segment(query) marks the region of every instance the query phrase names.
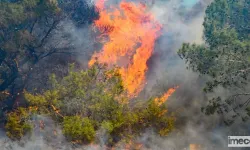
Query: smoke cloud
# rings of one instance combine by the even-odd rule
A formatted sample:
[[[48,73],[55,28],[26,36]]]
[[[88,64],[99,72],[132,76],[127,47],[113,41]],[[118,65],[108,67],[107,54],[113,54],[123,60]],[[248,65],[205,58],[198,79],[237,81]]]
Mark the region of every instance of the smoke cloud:
[[[206,78],[186,69],[185,62],[178,57],[176,52],[184,42],[188,42],[200,44],[204,42],[202,37],[203,35],[203,28],[202,24],[204,19],[204,14],[206,6],[210,4],[212,0],[198,0],[191,4],[187,3],[182,0],[153,0],[148,2],[149,10],[155,15],[157,20],[163,25],[162,34],[158,40],[152,58],[148,61],[149,69],[147,77],[147,85],[145,89],[139,97],[147,98],[160,95],[169,88],[178,85],[180,86],[174,95],[170,97],[167,103],[169,110],[176,112],[177,124],[176,131],[172,133],[166,138],[162,138],[156,135],[151,131],[146,132],[143,136],[138,138],[138,142],[145,144],[145,149],[162,150],[178,150],[188,148],[191,143],[201,145],[202,149],[211,150],[211,149],[224,150],[228,149],[227,144],[227,135],[244,135],[250,130],[248,126],[240,122],[228,127],[223,124],[223,117],[215,115],[211,116],[207,116],[201,113],[201,107],[206,105],[210,95],[205,95],[202,91]],[[63,137],[61,129],[54,124],[53,121],[47,118],[43,118],[45,126],[44,131],[34,130],[31,140],[25,137],[20,143],[13,142],[4,135],[4,133],[0,133],[0,141],[1,149],[6,150],[59,150],[82,149],[90,150],[94,149],[98,150],[106,149],[102,146],[94,146],[72,147],[72,143],[66,142],[65,136]],[[71,43],[63,43],[64,41],[60,40],[60,45],[71,44],[76,47],[75,51],[83,53],[77,57],[82,67],[86,67],[91,55],[95,50],[99,50],[101,46],[94,42],[95,33],[92,30],[91,26],[87,25],[83,27],[77,27],[69,20],[65,20],[61,25],[58,36],[60,36],[62,40],[64,36],[70,37]],[[121,0],[110,0],[109,3],[118,4]],[[88,0],[88,5],[93,5],[95,0]],[[46,65],[49,60],[45,60],[40,65]],[[143,2],[143,0],[130,0],[137,2]],[[37,118],[33,120],[39,127],[39,122],[36,122]]]
[[[211,149],[222,150],[229,149],[227,146],[227,136],[234,135],[244,135],[249,131],[249,127],[240,120],[235,121],[236,123],[231,126],[225,126],[223,121],[225,116],[211,115],[213,116],[207,116],[201,112],[201,107],[206,105],[209,99],[216,94],[205,95],[202,90],[208,77],[202,77],[191,71],[186,69],[186,63],[177,56],[177,51],[181,46],[183,42],[186,42],[200,44],[204,43],[203,36],[203,28],[202,24],[204,19],[205,11],[206,7],[213,1],[209,0],[203,0],[197,1],[193,6],[187,5],[181,1],[171,0],[169,1],[156,1],[151,10],[163,25],[163,34],[159,39],[155,49],[155,54],[149,62],[150,70],[148,74],[148,82],[147,87],[143,94],[148,97],[162,93],[171,87],[178,85],[181,86],[168,101],[167,104],[169,109],[177,112],[177,123],[176,132],[173,133],[165,139],[160,138],[151,133],[147,133],[144,137],[145,143],[151,143],[149,147],[152,149],[167,149],[171,150],[188,148],[191,143],[200,145],[200,149],[211,150]],[[216,93],[224,96],[228,94],[224,89],[218,89]]]

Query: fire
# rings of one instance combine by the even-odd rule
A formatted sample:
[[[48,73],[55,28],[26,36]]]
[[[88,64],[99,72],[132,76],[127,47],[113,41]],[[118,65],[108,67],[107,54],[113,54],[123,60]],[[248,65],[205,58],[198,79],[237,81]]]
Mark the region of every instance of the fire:
[[[125,146],[123,149],[126,150],[131,150],[131,149],[135,150],[139,150],[143,149],[143,144],[142,143],[138,143],[130,140]]]
[[[6,91],[2,91],[4,92],[0,92],[5,95],[10,95],[10,93]]]
[[[190,144],[189,149],[192,150],[201,150],[201,148],[202,150],[201,145],[195,144]]]
[[[159,98],[155,98],[154,100],[157,105],[159,106],[166,102],[169,97],[175,92],[178,87],[178,86],[174,88],[170,88],[163,96]]]
[[[99,0],[96,4],[100,14],[100,18],[94,22],[94,26],[102,33],[100,37],[103,42],[103,47],[101,51],[94,54],[89,62],[90,67],[96,62],[106,64],[110,66],[116,65],[120,67],[119,71],[122,77],[124,86],[127,91],[129,97],[135,96],[139,94],[145,85],[146,75],[147,69],[148,71],[147,63],[153,52],[156,40],[159,35],[159,31],[161,30],[161,26],[155,19],[153,15],[146,10],[146,6],[142,4],[136,4],[132,2],[126,2],[124,1],[119,4],[119,8],[115,8],[112,6],[106,10],[104,6],[105,0]]]

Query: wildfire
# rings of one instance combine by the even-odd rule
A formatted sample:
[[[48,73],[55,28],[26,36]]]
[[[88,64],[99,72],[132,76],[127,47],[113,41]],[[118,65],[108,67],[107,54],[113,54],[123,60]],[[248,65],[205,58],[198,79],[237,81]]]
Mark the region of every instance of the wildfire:
[[[201,150],[202,149],[201,145],[195,144],[190,144],[189,149],[192,150]]]
[[[94,22],[94,26],[102,33],[100,37],[103,42],[103,47],[101,51],[94,54],[89,62],[90,66],[94,64],[97,60],[100,63],[104,63],[110,66],[117,65],[121,68],[119,71],[122,77],[124,86],[127,91],[129,97],[135,96],[139,94],[145,85],[146,75],[148,68],[146,63],[151,56],[153,52],[156,40],[159,35],[159,31],[161,30],[161,25],[154,19],[153,15],[146,11],[146,5],[140,4],[136,4],[132,2],[126,2],[124,1],[119,4],[119,8],[115,8],[112,6],[106,10],[104,6],[105,0],[100,0],[96,3],[96,7],[98,8],[100,15],[99,19]]]
[[[0,92],[5,95],[10,95],[10,93],[6,91],[2,91],[4,92]]]
[[[159,106],[166,102],[169,97],[175,92],[178,87],[178,86],[174,88],[170,88],[163,96],[159,98],[155,98],[155,100],[154,100],[157,105]]]

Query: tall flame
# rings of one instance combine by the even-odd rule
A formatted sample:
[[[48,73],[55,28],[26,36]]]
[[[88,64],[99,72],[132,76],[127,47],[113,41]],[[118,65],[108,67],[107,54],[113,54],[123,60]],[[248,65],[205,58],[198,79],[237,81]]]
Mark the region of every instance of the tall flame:
[[[163,96],[159,98],[155,98],[154,100],[157,105],[160,106],[167,101],[168,98],[175,92],[178,87],[178,86],[174,88],[170,88],[166,93],[165,92]]]
[[[146,11],[146,6],[142,4],[137,4],[130,2],[126,2],[124,1],[119,4],[119,8],[115,8],[111,6],[109,10],[105,9],[104,4],[106,0],[100,0],[96,3],[96,7],[98,8],[100,15],[99,19],[94,22],[94,26],[101,32],[100,38],[107,41],[104,41],[102,50],[99,52],[94,54],[89,62],[90,66],[94,64],[96,61],[107,64],[108,66],[117,65],[121,68],[120,71],[123,81],[124,86],[128,93],[128,96],[134,96],[138,95],[145,85],[146,75],[148,68],[146,63],[151,56],[153,52],[156,40],[159,35],[159,31],[161,30],[161,25],[154,19],[153,15]]]

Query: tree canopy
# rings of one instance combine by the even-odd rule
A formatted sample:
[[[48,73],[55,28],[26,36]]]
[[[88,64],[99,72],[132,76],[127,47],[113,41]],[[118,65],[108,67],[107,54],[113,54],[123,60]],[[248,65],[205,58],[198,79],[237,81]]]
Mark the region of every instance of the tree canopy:
[[[241,116],[244,121],[247,117],[243,114],[240,114],[238,110],[247,109],[250,99],[248,99],[249,94],[247,86],[249,82],[250,64],[250,23],[249,25],[250,17],[250,2],[247,0],[216,0],[206,8],[206,14],[203,25],[204,27],[204,36],[205,44],[201,45],[186,43],[184,43],[178,52],[181,58],[185,59],[189,66],[193,71],[201,73],[201,74],[210,76],[210,79],[204,89],[205,92],[213,92],[217,87],[221,86],[232,91],[232,95],[225,99],[219,97],[211,99],[207,107],[203,109],[207,114],[212,114],[215,112],[221,113],[233,111],[237,114],[234,116]],[[232,123],[232,119],[227,122]]]
[[[80,28],[92,23],[94,19],[98,18],[98,13],[95,7],[82,0],[0,0],[0,100],[0,104],[1,108],[0,113],[1,118],[0,123],[4,125],[7,136],[14,140],[20,140],[24,136],[28,136],[33,130],[35,126],[34,117],[40,115],[53,119],[60,127],[67,140],[77,143],[98,143],[97,137],[104,131],[108,138],[106,142],[110,147],[122,141],[126,142],[137,137],[148,129],[151,129],[161,136],[165,136],[174,129],[174,125],[175,119],[173,114],[167,112],[166,106],[156,104],[153,98],[142,102],[138,101],[131,103],[126,95],[118,68],[108,69],[107,66],[96,64],[91,68],[84,70],[76,68],[72,65],[69,70],[65,71],[65,75],[59,75],[53,74],[50,79],[51,83],[48,87],[41,89],[30,88],[29,82],[32,77],[34,68],[38,66],[40,62],[48,57],[56,58],[53,54],[80,54],[76,51],[76,46],[72,43],[69,35],[61,33],[64,22],[70,20],[76,28]],[[46,71],[43,67],[40,72],[46,75]],[[64,59],[65,64],[69,64]]]
[[[0,3],[0,57],[0,103],[2,109],[0,112],[4,112],[11,110],[18,96],[22,94],[24,88],[26,88],[34,67],[42,60],[54,54],[60,53],[61,54],[71,54],[75,53],[75,47],[69,44],[59,44],[62,40],[66,41],[70,41],[70,38],[64,35],[64,38],[53,38],[61,26],[60,24],[67,19],[74,20],[75,25],[83,25],[91,22],[98,17],[98,13],[95,10],[94,5],[93,7],[84,2],[79,5],[80,1],[75,1],[67,0],[67,2],[54,0],[17,0],[13,1],[7,0],[1,0]],[[86,17],[83,11],[93,14],[87,17]],[[75,20],[76,15],[84,20]]]
[[[32,127],[32,116],[37,115],[44,115],[52,117],[62,128],[64,134],[68,140],[78,143],[82,143],[99,142],[95,140],[100,131],[104,130],[108,137],[107,144],[111,146],[122,140],[128,141],[140,135],[148,129],[153,129],[158,135],[165,136],[174,129],[174,125],[175,119],[173,114],[167,112],[165,105],[160,106],[152,99],[147,101],[134,103],[132,107],[131,103],[128,100],[125,93],[120,75],[117,68],[109,70],[104,65],[95,65],[85,71],[75,71],[72,65],[70,69],[69,74],[61,79],[57,79],[54,75],[51,76],[52,88],[43,92],[42,94],[33,94],[25,91],[25,97],[28,102],[28,107],[24,108],[20,108],[9,114],[9,117],[7,121],[6,128],[9,136],[17,139],[29,132]],[[17,124],[17,122],[22,122],[21,124]]]

